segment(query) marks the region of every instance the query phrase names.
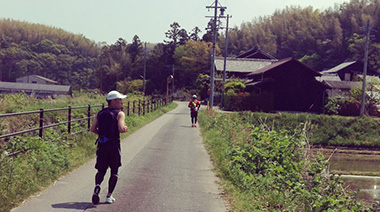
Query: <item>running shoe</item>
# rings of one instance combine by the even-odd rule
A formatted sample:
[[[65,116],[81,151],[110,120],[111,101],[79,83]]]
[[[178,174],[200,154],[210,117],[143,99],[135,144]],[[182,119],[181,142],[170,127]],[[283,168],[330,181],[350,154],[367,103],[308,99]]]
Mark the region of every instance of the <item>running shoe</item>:
[[[99,196],[100,191],[101,189],[99,185],[96,185],[94,189],[94,194],[93,192],[92,200],[93,204],[98,204],[100,199]]]
[[[107,196],[106,199],[106,203],[111,204],[111,203],[115,202],[115,198],[111,196]]]

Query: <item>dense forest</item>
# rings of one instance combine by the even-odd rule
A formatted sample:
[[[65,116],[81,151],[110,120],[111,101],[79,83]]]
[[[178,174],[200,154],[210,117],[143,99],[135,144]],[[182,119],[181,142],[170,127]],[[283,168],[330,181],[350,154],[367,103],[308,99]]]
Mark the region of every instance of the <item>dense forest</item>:
[[[6,19],[2,19],[0,23],[0,80],[14,82],[16,78],[32,74],[37,74],[58,81],[60,84],[71,85],[76,89],[82,87],[87,88],[96,85],[93,78],[91,77],[96,68],[96,63],[98,55],[100,51],[96,44],[83,36],[69,33],[61,29],[40,25]]]
[[[202,33],[199,27],[194,27],[191,31],[181,28],[179,23],[173,22],[165,33],[166,39],[161,43],[153,44],[142,42],[136,34],[129,44],[124,38],[120,38],[113,44],[96,43],[82,35],[76,35],[57,28],[2,18],[0,22],[0,81],[14,81],[17,77],[33,74],[44,76],[57,81],[61,84],[71,85],[75,89],[92,89],[97,88],[104,92],[117,88],[125,92],[143,92],[143,76],[146,69],[146,94],[159,94],[165,92],[166,86],[166,80],[169,75],[174,74],[175,89],[197,89],[197,82],[209,74],[211,50],[212,46],[211,39],[212,35],[210,31]],[[365,27],[368,20],[371,25],[371,38],[369,52],[369,68],[380,72],[380,8],[380,0],[351,0],[350,2],[341,4],[323,11],[309,7],[290,6],[282,10],[278,10],[270,16],[259,17],[250,22],[246,22],[229,30],[228,39],[228,56],[236,56],[257,45],[263,50],[280,59],[288,57],[294,57],[319,71],[335,66],[348,59],[362,60],[364,55]],[[217,50],[217,56],[224,55],[224,48],[226,35],[220,30],[218,35]]]

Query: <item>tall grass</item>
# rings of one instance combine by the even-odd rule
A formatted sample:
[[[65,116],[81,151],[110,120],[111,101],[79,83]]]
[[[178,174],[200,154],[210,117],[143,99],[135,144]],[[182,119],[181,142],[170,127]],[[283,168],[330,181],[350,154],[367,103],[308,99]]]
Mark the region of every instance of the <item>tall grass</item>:
[[[64,175],[95,157],[96,147],[94,143],[96,139],[95,135],[89,132],[75,135],[69,135],[64,127],[56,127],[58,128],[44,130],[44,138],[27,135],[14,137],[10,139],[0,147],[0,211],[7,211],[16,206],[26,198],[46,187],[63,175]],[[162,107],[151,113],[146,113],[145,116],[139,116],[135,114],[126,117],[126,123],[129,128],[129,132],[121,135],[123,139],[133,132],[148,123],[165,113],[175,108],[177,104],[171,103],[166,107]],[[93,104],[103,103],[95,101],[104,101],[104,96],[99,95],[89,98],[83,95],[78,99],[72,98],[70,103],[87,104],[94,100]],[[46,107],[45,100],[32,100],[37,101],[38,107]],[[5,157],[7,154],[22,151],[18,154],[10,157]],[[14,99],[29,98],[22,94],[18,94],[7,99],[12,98],[18,95],[22,97]],[[80,129],[79,124],[73,124],[73,131]],[[59,107],[69,105],[62,99]],[[26,105],[25,107],[33,110],[33,106]],[[23,118],[20,122],[25,122]],[[59,119],[59,117],[53,117]]]
[[[369,206],[355,200],[355,194],[347,192],[343,186],[343,181],[339,177],[327,175],[327,162],[322,156],[312,157],[309,149],[312,136],[309,129],[313,126],[310,121],[293,123],[293,129],[284,124],[282,129],[278,125],[274,131],[273,122],[263,121],[267,118],[254,114],[247,113],[237,114],[222,114],[202,112],[200,114],[200,123],[205,142],[228,194],[229,201],[232,205],[232,211],[337,211],[374,211],[375,206]],[[262,121],[253,123],[253,116]],[[293,120],[288,120],[289,125]]]
[[[38,110],[41,108],[45,109],[58,108],[62,108],[70,106],[80,106],[104,104],[107,105],[106,96],[93,92],[82,93],[76,92],[73,93],[73,97],[69,96],[62,97],[54,99],[50,98],[41,99],[31,96],[26,95],[25,93],[21,92],[22,93],[10,94],[6,94],[4,93],[0,94],[0,113],[9,113],[31,111]],[[144,97],[135,95],[131,94],[133,95],[129,95],[125,101],[132,101],[144,99]]]
[[[305,123],[309,122],[311,126],[306,130],[311,134],[310,141],[313,145],[332,146],[359,147],[380,147],[380,119],[366,116],[362,117],[350,117],[309,114],[303,113],[299,114],[281,113],[276,114],[244,112],[241,115],[243,121],[257,126],[261,125],[277,131],[283,130],[287,130],[291,131],[296,128],[301,123]]]

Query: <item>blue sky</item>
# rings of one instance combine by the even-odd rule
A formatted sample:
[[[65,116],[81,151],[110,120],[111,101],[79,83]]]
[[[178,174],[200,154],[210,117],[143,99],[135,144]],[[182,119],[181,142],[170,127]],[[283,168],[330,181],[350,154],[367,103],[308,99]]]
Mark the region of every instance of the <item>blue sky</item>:
[[[183,28],[190,32],[196,25],[204,32],[209,19],[204,16],[213,16],[213,11],[208,11],[205,6],[211,6],[215,0],[0,0],[0,18],[6,18],[57,27],[76,34],[81,34],[88,38],[97,42],[106,42],[109,44],[115,43],[117,39],[121,37],[131,43],[133,36],[138,35],[141,41],[146,42],[155,43],[162,42],[165,38],[165,33],[173,22],[178,22]],[[240,26],[241,23],[250,21],[256,17],[273,14],[276,9],[283,9],[287,6],[294,5],[305,7],[310,5],[317,9],[323,10],[334,6],[336,3],[349,2],[349,0],[218,0],[220,4],[227,7],[226,13],[232,15],[230,22],[230,26]]]

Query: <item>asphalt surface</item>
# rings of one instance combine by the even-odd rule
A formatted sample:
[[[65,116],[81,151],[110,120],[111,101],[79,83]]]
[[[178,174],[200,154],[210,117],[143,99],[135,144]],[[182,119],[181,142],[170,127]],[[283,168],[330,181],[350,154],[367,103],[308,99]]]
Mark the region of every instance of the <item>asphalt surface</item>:
[[[95,159],[88,163],[58,181],[43,192],[29,200],[21,206],[12,210],[12,212],[36,211],[40,212],[61,211],[67,212],[74,211],[84,211],[157,212],[212,212],[227,211],[226,203],[221,196],[222,190],[220,190],[217,183],[218,179],[212,171],[213,167],[208,154],[204,147],[199,128],[192,128],[190,118],[189,110],[186,102],[178,102],[178,108],[164,115],[132,134],[122,141],[122,166],[119,170],[119,180],[113,195],[117,201],[112,204],[104,204],[108,186],[109,170],[101,186],[100,199],[100,204],[92,205],[91,200],[94,184],[94,177],[97,171],[94,169]]]

